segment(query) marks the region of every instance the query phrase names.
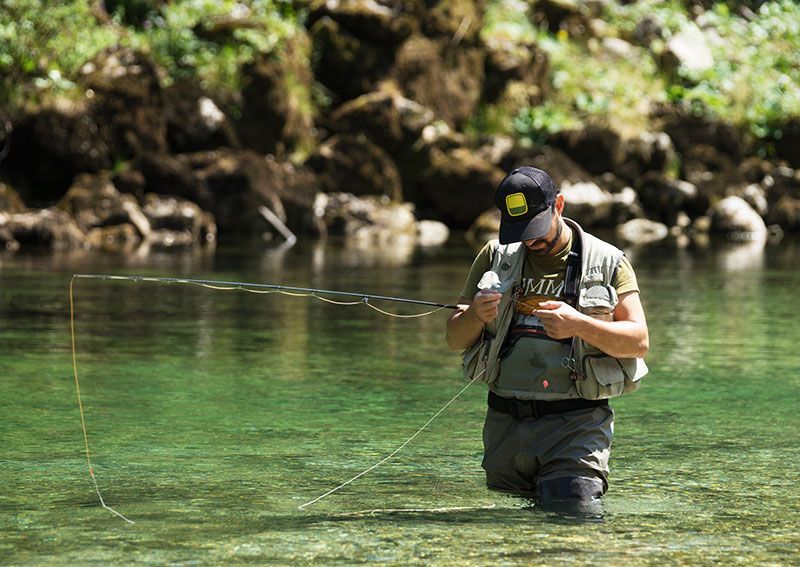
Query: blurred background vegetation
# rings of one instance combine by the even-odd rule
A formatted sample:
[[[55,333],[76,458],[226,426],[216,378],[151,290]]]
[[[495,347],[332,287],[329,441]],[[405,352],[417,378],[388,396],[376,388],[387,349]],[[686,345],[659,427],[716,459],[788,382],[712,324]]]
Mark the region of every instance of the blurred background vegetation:
[[[800,116],[800,8],[794,1],[713,3],[697,18],[692,18],[692,5],[682,0],[643,0],[631,3],[601,2],[598,19],[607,26],[604,36],[638,37],[639,44],[616,56],[600,46],[598,39],[535,26],[526,15],[529,3],[524,0],[489,0],[481,34],[484,40],[500,39],[521,44],[536,42],[549,56],[552,91],[543,103],[513,111],[486,103],[465,128],[474,135],[502,132],[541,142],[554,132],[591,123],[611,124],[624,135],[645,131],[653,104],[682,101],[695,113],[731,122],[762,142],[762,152],[769,153],[770,141],[780,137],[786,118]],[[263,53],[278,56],[295,35],[302,33],[307,11],[302,1],[261,0],[238,2],[231,0],[109,0],[102,4],[76,0],[55,3],[32,0],[3,0],[0,4],[0,100],[12,107],[35,104],[55,95],[79,95],[73,81],[83,64],[109,45],[121,45],[144,51],[163,67],[165,85],[182,78],[192,78],[223,102],[235,117],[241,68]],[[679,66],[668,71],[657,61],[665,40],[697,25],[713,29],[713,66],[699,71]],[[306,103],[319,109],[328,102],[320,92],[305,93]],[[643,20],[661,30],[651,42],[641,26]],[[309,66],[315,54],[308,52]]]

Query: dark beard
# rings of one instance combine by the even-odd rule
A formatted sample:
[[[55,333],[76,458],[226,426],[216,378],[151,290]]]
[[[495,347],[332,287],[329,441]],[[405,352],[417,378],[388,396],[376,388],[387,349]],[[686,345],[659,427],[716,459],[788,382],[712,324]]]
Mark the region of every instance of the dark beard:
[[[562,234],[563,230],[563,223],[559,221],[557,232],[553,239],[549,241],[544,241],[547,245],[544,249],[540,250],[533,250],[528,246],[528,253],[538,257],[548,256],[552,251],[558,242]]]

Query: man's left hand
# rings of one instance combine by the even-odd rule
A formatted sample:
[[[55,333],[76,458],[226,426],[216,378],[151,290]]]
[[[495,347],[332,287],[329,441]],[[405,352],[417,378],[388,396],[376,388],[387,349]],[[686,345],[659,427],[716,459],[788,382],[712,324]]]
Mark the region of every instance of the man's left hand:
[[[564,339],[571,338],[577,335],[578,329],[584,316],[570,305],[561,301],[545,301],[539,303],[540,309],[535,310],[531,313],[540,319],[548,336],[555,339]]]

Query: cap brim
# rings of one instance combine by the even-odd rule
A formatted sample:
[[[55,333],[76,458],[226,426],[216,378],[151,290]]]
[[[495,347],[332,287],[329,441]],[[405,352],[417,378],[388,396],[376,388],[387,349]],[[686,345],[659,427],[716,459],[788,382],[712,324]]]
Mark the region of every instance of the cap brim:
[[[514,222],[501,221],[499,233],[499,240],[500,244],[507,244],[540,238],[546,235],[550,229],[553,216],[553,207],[549,207],[531,219],[526,221]]]

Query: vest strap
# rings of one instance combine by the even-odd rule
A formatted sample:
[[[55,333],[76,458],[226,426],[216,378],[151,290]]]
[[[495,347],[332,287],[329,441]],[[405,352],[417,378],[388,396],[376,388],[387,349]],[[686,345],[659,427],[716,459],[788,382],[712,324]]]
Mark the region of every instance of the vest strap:
[[[568,256],[565,276],[564,289],[562,297],[565,302],[573,306],[577,305],[579,281],[579,276],[581,272],[581,264],[582,254],[581,237],[577,230],[573,229],[572,245]]]

